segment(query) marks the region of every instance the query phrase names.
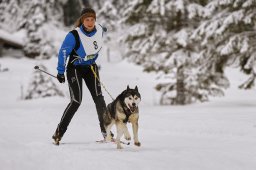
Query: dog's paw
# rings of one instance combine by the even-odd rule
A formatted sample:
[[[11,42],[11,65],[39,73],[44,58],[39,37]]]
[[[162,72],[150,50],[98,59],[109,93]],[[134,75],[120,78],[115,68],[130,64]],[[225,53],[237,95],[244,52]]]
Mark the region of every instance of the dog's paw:
[[[125,139],[129,141],[131,140],[131,137],[126,137]]]
[[[124,134],[124,138],[127,140],[131,140],[131,136],[129,132],[127,130]]]
[[[141,146],[141,143],[139,142],[134,142],[134,146],[135,145],[139,147]]]
[[[104,139],[108,142],[109,142],[113,139],[112,138],[110,135],[108,136]]]
[[[130,139],[131,141],[131,137],[132,136],[129,135],[125,136],[125,139],[129,141]]]

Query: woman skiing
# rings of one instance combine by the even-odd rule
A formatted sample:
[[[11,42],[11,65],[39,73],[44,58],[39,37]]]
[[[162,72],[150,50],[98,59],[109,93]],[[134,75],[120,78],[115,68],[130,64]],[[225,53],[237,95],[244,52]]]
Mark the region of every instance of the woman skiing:
[[[75,29],[67,34],[63,43],[59,51],[58,60],[58,64],[57,69],[58,71],[57,78],[60,83],[65,83],[65,78],[64,73],[66,68],[66,76],[69,87],[71,101],[67,106],[53,136],[54,142],[58,145],[61,139],[66,131],[69,124],[72,118],[79,107],[82,101],[82,80],[84,80],[86,85],[89,90],[95,104],[98,116],[100,126],[104,139],[106,134],[103,122],[103,114],[106,108],[106,105],[101,90],[101,86],[99,80],[99,76],[98,67],[95,62],[98,57],[102,47],[103,43],[103,36],[106,31],[106,28],[104,28],[100,25],[95,23],[96,19],[96,15],[95,11],[91,8],[86,8],[82,10],[80,17],[77,20],[75,24]],[[68,56],[69,58],[67,65],[66,63]]]

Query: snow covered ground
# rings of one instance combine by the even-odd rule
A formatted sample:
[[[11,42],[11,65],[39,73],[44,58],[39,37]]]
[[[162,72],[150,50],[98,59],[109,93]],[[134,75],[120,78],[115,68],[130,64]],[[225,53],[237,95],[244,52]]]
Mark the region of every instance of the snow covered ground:
[[[0,170],[7,170],[116,170],[120,169],[125,170],[137,169],[144,170],[255,170],[256,164],[256,95],[255,90],[245,91],[238,90],[236,86],[241,80],[240,74],[232,70],[228,71],[233,82],[225,97],[212,99],[207,103],[184,106],[157,106],[157,93],[153,91],[154,81],[154,75],[143,73],[141,68],[128,63],[115,61],[108,64],[105,60],[101,61],[101,79],[114,98],[129,84],[131,88],[138,84],[142,97],[142,102],[140,106],[139,137],[142,147],[137,147],[133,145],[125,146],[123,150],[117,150],[113,143],[101,144],[94,142],[101,138],[95,107],[85,85],[82,104],[73,119],[64,137],[60,146],[53,145],[51,138],[66,106],[69,101],[67,83],[57,85],[67,94],[64,98],[56,97],[25,101],[20,99],[32,74],[34,65],[40,63],[34,60],[5,57],[0,59],[2,67],[9,67],[9,72],[0,72]],[[43,62],[54,75],[56,72],[57,58]],[[105,99],[108,104],[111,100],[104,91]]]

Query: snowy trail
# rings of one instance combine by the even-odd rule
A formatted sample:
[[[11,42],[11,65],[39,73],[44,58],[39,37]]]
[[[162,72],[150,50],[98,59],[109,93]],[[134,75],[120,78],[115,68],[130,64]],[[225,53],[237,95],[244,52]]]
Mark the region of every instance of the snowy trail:
[[[123,169],[158,170],[217,170],[254,170],[256,166],[256,133],[255,94],[250,91],[237,91],[230,89],[225,98],[214,99],[208,103],[185,106],[160,106],[154,105],[155,97],[153,90],[154,82],[151,75],[141,73],[141,69],[125,62],[117,63],[103,63],[101,73],[101,79],[114,97],[130,83],[131,87],[138,85],[142,95],[142,101],[140,111],[140,121],[139,138],[142,144],[140,148],[133,145],[125,146],[123,150],[116,150],[115,144],[101,144],[94,142],[101,138],[97,118],[96,111],[86,88],[84,88],[83,103],[74,117],[60,146],[53,146],[51,138],[64,109],[69,101],[68,97],[62,98],[56,97],[27,101],[20,101],[20,84],[26,84],[31,74],[31,70],[36,62],[32,60],[23,59],[19,60],[5,58],[1,58],[0,62],[10,69],[10,72],[0,73],[0,87],[1,91],[0,102],[0,169],[9,170],[31,170],[35,169],[44,170],[68,170],[73,169],[77,170],[84,169],[97,170],[101,169],[112,170]],[[54,66],[49,70],[54,74],[55,68],[55,61],[47,61],[47,66]],[[106,102],[112,101],[104,91]],[[60,88],[67,92],[66,85],[60,85]]]

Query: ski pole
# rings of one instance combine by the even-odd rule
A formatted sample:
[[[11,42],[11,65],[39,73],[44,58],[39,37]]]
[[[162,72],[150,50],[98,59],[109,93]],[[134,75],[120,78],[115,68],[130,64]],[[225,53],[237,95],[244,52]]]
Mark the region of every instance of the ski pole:
[[[47,74],[55,78],[57,78],[57,77],[45,71],[40,69],[39,66],[35,66],[34,69],[38,70]]]

